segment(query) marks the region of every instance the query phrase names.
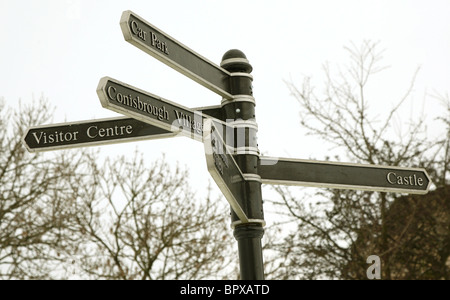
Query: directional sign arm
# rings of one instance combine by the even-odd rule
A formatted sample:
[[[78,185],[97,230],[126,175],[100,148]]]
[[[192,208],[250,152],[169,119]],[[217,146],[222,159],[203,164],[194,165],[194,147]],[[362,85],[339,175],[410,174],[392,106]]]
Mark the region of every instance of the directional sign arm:
[[[108,77],[104,77],[100,81],[97,89],[97,93],[103,107],[161,128],[170,131],[202,141],[203,135],[203,115],[199,112],[190,109],[178,104],[119,81]]]
[[[176,137],[178,132],[173,132],[132,118],[124,117],[115,118],[92,120],[35,126],[28,128],[22,139],[25,146],[29,152],[39,152],[68,149],[80,147],[99,146],[110,144],[114,144],[144,140],[151,140]],[[208,116],[212,118],[221,118],[221,106],[209,106],[205,107],[193,108],[192,110]]]
[[[241,205],[244,194],[244,177],[239,167],[230,153],[229,153],[221,135],[220,131],[224,132],[220,124],[216,123],[211,119],[206,119],[204,123],[204,140],[205,152],[208,170],[236,214],[243,223],[248,223],[250,222]]]
[[[176,133],[147,124],[131,118],[120,117],[115,118],[85,121],[47,125],[31,127],[28,129],[23,137],[23,142],[29,152],[39,152],[55,150],[69,149],[77,147],[99,146],[108,144],[130,142],[144,140],[167,138],[176,136]]]
[[[168,131],[188,137],[201,142],[203,141],[203,123],[205,118],[209,116],[214,117],[221,117],[222,112],[220,106],[210,106],[191,109],[171,101],[142,90],[109,77],[105,77],[100,80],[97,91],[100,101],[103,107]],[[226,124],[220,120],[214,119],[214,122]]]
[[[202,85],[227,99],[234,99],[230,92],[230,80],[231,74],[226,70],[203,57],[134,13],[130,11],[124,11],[120,23],[125,40],[150,55]]]
[[[295,185],[341,189],[364,190],[386,192],[392,192],[416,194],[427,194],[432,183],[425,169],[392,167],[360,164],[340,163],[300,160],[294,159],[283,159],[262,157],[260,161],[259,172],[264,184]]]

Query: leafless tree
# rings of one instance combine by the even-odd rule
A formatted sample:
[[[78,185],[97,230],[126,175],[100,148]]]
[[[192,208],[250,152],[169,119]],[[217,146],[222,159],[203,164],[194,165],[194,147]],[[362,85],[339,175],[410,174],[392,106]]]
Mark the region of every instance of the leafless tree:
[[[390,258],[390,266],[381,265],[382,269],[388,267],[390,271],[390,279],[409,280],[413,279],[450,280],[450,223],[450,185],[439,188],[423,196],[408,195],[396,198],[390,206],[385,219],[385,225],[388,237],[388,250]],[[347,277],[352,279],[367,278],[367,265],[357,265],[360,261],[357,256],[363,252],[367,257],[375,253],[383,256],[382,244],[376,237],[376,231],[372,231],[372,236],[360,235],[352,246],[352,259],[347,261],[342,270]],[[364,228],[361,232],[371,232]]]
[[[6,109],[4,102],[0,104],[0,279],[38,279],[51,277],[60,262],[59,249],[64,246],[65,240],[70,238],[65,229],[70,219],[69,213],[64,207],[74,198],[68,182],[77,180],[77,175],[83,159],[83,155],[65,152],[49,156],[28,153],[22,143],[21,139],[27,127],[48,122],[52,111],[47,101],[42,99],[29,106],[20,106],[19,110]]]
[[[189,172],[178,167],[172,171],[163,159],[147,164],[142,154],[131,152],[129,157],[110,158],[103,162],[98,152],[81,150],[61,151],[42,154],[29,154],[22,143],[22,137],[29,126],[46,124],[50,119],[53,111],[47,101],[41,100],[28,106],[20,106],[17,111],[0,106],[0,279],[217,279],[237,277],[237,263],[229,221],[229,209],[222,199],[214,199],[210,196],[198,198],[190,187],[190,182],[194,181]]]
[[[435,167],[433,168],[436,173],[434,175],[437,185],[442,186],[450,184],[450,98],[448,94],[440,94],[436,93],[432,96],[438,100],[445,113],[439,119],[446,128],[448,132],[441,137],[443,138],[439,140],[438,144],[441,148],[440,155],[434,163]]]
[[[382,260],[382,279],[399,278],[397,268],[399,259],[403,254],[406,262],[409,254],[405,251],[406,244],[398,232],[408,231],[415,221],[400,223],[400,218],[415,220],[418,216],[414,210],[409,210],[407,215],[394,214],[391,208],[400,195],[388,193],[330,190],[317,191],[314,195],[299,195],[286,188],[276,188],[282,200],[274,201],[298,228],[282,241],[272,243],[272,249],[277,249],[282,258],[278,272],[278,278],[304,278],[315,279],[326,278],[367,279],[365,271],[368,267],[366,260],[370,255],[379,255]],[[302,86],[298,87],[293,82],[286,82],[301,108],[301,124],[309,133],[331,144],[338,155],[343,153],[345,161],[372,164],[409,167],[424,167],[432,174],[435,182],[440,182],[442,187],[446,181],[437,180],[438,173],[444,179],[447,172],[448,161],[448,136],[441,140],[432,140],[427,137],[424,115],[402,122],[404,127],[394,126],[399,118],[399,112],[411,95],[418,70],[414,74],[410,84],[403,96],[381,116],[374,116],[369,107],[369,98],[366,90],[371,78],[387,68],[380,66],[383,51],[379,51],[379,44],[366,40],[361,46],[352,45],[346,48],[350,58],[349,66],[334,72],[328,64],[324,68],[326,76],[324,94],[317,93],[311,83],[310,77],[305,79]],[[413,255],[430,257],[422,250]],[[427,263],[426,259],[418,259],[414,262]],[[399,220],[394,231],[393,220]],[[340,161],[339,155],[332,159]],[[433,218],[433,214],[428,214],[429,218]],[[448,123],[449,118],[443,119]]]
[[[77,184],[72,188],[77,190],[79,197],[76,209],[79,213],[77,217],[77,231],[80,235],[80,242],[74,257],[76,267],[82,270],[77,276],[95,279],[153,280],[186,279],[221,279],[235,276],[237,260],[232,255],[232,236],[229,224],[229,211],[224,202],[209,196],[205,199],[196,196],[189,187],[190,173],[178,167],[172,171],[163,159],[147,164],[141,154],[136,153],[132,158],[124,157],[108,161],[100,169],[94,160],[89,168],[90,178],[88,184]]]

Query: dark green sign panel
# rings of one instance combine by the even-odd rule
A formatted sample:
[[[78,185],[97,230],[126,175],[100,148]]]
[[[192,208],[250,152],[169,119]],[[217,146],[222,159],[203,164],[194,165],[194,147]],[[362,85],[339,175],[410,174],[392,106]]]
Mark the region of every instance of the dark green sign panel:
[[[162,129],[184,135],[199,141],[203,141],[203,115],[200,111],[195,111],[152,94],[141,90],[111,78],[106,77],[101,79],[97,91],[100,100],[103,107],[139,120],[148,124],[156,126]]]
[[[204,138],[205,152],[208,170],[236,214],[243,223],[247,223],[250,221],[242,208],[243,200],[245,196],[245,183],[244,176],[232,155],[228,150],[223,138],[225,128],[222,124],[210,119],[206,119],[204,125]]]
[[[416,194],[427,194],[432,183],[425,169],[392,167],[371,165],[312,161],[302,160],[288,159],[266,158],[262,157],[260,161],[259,172],[263,183],[272,184],[296,185],[342,189],[362,190]]]
[[[23,138],[24,143],[30,152],[37,152],[88,146],[96,146],[115,143],[129,142],[133,141],[173,137],[177,134],[142,122],[131,118],[121,118],[116,118],[99,120],[47,125],[29,128]]]
[[[146,21],[131,11],[125,11],[122,16],[120,23],[125,40],[150,55],[202,85],[227,99],[234,99],[230,92],[230,73],[224,69],[203,57]]]

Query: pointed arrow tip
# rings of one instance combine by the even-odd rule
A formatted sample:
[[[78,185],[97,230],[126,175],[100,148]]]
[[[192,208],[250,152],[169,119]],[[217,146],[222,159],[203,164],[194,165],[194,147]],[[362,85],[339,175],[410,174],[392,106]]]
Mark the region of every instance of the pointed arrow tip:
[[[101,103],[102,107],[107,108],[108,108],[108,100],[106,94],[107,94],[106,89],[107,82],[111,80],[111,78],[109,77],[104,77],[100,79],[97,89],[97,94]]]
[[[30,148],[26,140],[27,140],[27,136],[29,135],[30,131],[32,128],[31,127],[27,128],[27,129],[22,137],[22,144],[24,145],[28,152],[32,153],[35,152],[34,150]]]
[[[429,192],[432,184],[433,183],[432,180],[429,175],[427,171],[424,169],[423,171],[428,181],[428,184],[426,189],[425,194]]]

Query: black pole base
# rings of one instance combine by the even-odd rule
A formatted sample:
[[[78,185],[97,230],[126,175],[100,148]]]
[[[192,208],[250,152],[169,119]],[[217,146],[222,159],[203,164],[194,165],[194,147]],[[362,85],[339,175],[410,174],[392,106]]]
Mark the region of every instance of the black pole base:
[[[264,228],[257,224],[247,224],[245,225],[241,225],[235,228],[234,235],[238,242],[240,266],[241,280],[264,280],[264,272],[261,240],[264,234]]]

